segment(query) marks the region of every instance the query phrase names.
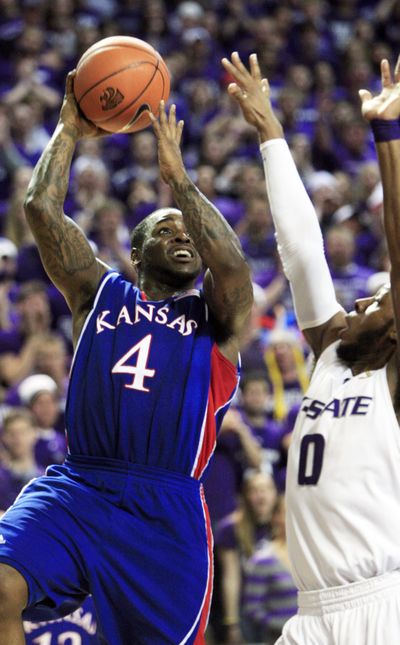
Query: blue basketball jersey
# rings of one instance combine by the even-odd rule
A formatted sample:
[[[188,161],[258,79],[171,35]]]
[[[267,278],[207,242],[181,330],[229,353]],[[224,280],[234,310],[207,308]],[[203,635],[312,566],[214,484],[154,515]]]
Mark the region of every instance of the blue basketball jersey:
[[[72,614],[54,621],[36,623],[28,621],[24,621],[24,628],[26,645],[100,645],[100,641],[97,635],[97,623],[92,598],[88,597],[79,609],[75,610]]]
[[[163,468],[199,478],[203,475],[215,446],[216,434],[225,412],[236,390],[239,376],[238,371],[221,353],[217,346],[203,293],[195,289],[162,301],[150,301],[133,285],[115,272],[108,272],[100,283],[93,307],[86,320],[74,355],[66,412],[66,425],[70,455],[113,458],[138,464]]]

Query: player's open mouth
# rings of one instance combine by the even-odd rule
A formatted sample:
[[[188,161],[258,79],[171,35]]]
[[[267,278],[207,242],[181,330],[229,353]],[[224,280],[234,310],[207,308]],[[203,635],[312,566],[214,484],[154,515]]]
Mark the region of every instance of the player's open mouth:
[[[175,259],[187,261],[188,260],[192,260],[194,256],[193,252],[190,249],[186,248],[177,248],[179,249],[175,249],[172,253],[172,255]]]

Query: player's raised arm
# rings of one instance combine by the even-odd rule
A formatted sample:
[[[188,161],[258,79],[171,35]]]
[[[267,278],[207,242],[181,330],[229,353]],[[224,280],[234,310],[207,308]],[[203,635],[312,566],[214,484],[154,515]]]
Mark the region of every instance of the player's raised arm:
[[[298,324],[303,331],[317,357],[324,348],[337,339],[339,331],[345,326],[344,312],[336,300],[334,289],[324,253],[323,239],[315,211],[300,178],[284,137],[282,127],[274,113],[270,102],[268,81],[262,78],[256,56],[251,54],[249,70],[242,62],[237,52],[233,52],[230,62],[226,57],[222,62],[225,68],[233,77],[235,81],[228,86],[229,93],[238,103],[247,122],[256,128],[259,135],[270,207],[275,227],[278,246],[285,274],[290,282]]]
[[[107,269],[97,261],[85,236],[81,230],[62,210],[68,187],[71,162],[78,139],[85,137],[94,137],[103,134],[100,130],[84,119],[80,117],[73,94],[73,72],[67,78],[66,91],[57,126],[53,135],[36,166],[28,188],[25,204],[25,211],[28,222],[36,240],[44,266],[50,278],[64,295],[76,319],[84,308],[89,306],[101,276]]]
[[[363,116],[371,125],[374,136],[377,152],[383,188],[384,204],[384,226],[391,266],[390,276],[391,280],[391,290],[398,338],[400,334],[400,121],[400,56],[392,76],[389,63],[385,58],[381,63],[381,75],[382,89],[379,95],[373,97],[368,90],[360,90],[361,106]],[[399,352],[399,345],[397,341],[397,352]]]
[[[250,312],[253,299],[249,268],[243,254],[238,238],[221,214],[196,187],[187,174],[183,162],[180,149],[180,143],[183,126],[183,121],[176,122],[175,105],[171,106],[168,116],[161,102],[159,121],[152,115],[153,126],[158,142],[159,165],[162,178],[171,187],[174,198],[182,213],[185,225],[207,270],[204,281],[204,293],[215,320],[222,331],[221,342],[238,337]]]

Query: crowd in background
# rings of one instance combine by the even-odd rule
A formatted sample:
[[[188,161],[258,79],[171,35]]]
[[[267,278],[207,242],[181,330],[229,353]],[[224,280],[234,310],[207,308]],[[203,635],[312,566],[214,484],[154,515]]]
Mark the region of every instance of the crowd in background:
[[[263,75],[269,79],[273,104],[282,123],[298,169],[318,214],[338,301],[351,310],[355,299],[372,293],[388,278],[388,258],[382,232],[382,191],[371,133],[360,115],[358,89],[379,90],[379,65],[382,57],[394,62],[400,37],[400,3],[395,0],[211,0],[177,2],[167,0],[0,0],[0,511],[4,511],[26,483],[52,463],[62,463],[66,449],[63,415],[72,351],[70,315],[62,296],[48,279],[24,217],[23,201],[33,169],[57,122],[66,76],[87,48],[102,37],[123,34],[145,39],[161,53],[171,73],[171,98],[185,124],[182,147],[185,164],[195,184],[218,207],[238,235],[252,270],[255,299],[252,319],[242,343],[242,379],[239,393],[224,421],[205,486],[215,537],[215,589],[209,635],[209,643],[274,642],[287,618],[295,612],[296,598],[287,558],[284,525],[285,462],[295,417],[309,378],[311,356],[295,322],[290,291],[277,257],[257,139],[225,90],[230,81],[219,60],[237,50],[245,61],[250,53],[257,52]],[[99,257],[133,281],[136,275],[130,263],[130,229],[145,216],[159,207],[172,205],[170,190],[160,181],[155,138],[151,128],[133,135],[115,134],[100,140],[81,140],[74,160],[65,211],[84,229]]]

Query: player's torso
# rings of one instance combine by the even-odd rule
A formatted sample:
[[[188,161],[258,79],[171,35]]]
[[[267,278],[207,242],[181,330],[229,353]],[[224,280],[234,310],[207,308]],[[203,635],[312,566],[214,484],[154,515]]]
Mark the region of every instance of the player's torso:
[[[214,412],[214,401],[210,401],[213,364],[225,366],[225,361],[216,348],[204,298],[197,290],[159,302],[150,302],[143,299],[138,289],[115,273],[106,275],[99,289],[94,306],[85,323],[74,358],[66,414],[69,448],[72,454],[108,457],[169,469],[191,474],[202,443],[207,439],[209,453],[215,440],[215,429],[206,424],[209,407]],[[225,404],[229,397],[223,393],[220,403]],[[233,379],[228,377],[228,386],[234,389]],[[213,436],[204,437],[206,431]]]
[[[318,362],[298,416],[289,453],[287,485],[288,511],[288,541],[295,579],[300,589],[307,590],[344,584],[383,573],[400,567],[400,470],[400,432],[390,396],[385,368],[355,376],[337,361],[335,343],[325,351]]]

